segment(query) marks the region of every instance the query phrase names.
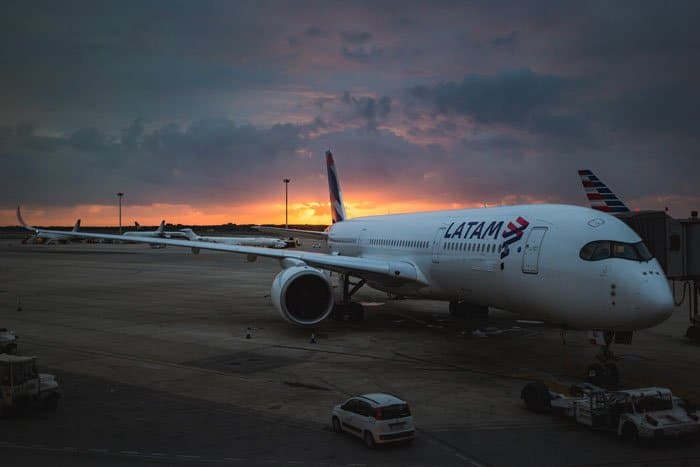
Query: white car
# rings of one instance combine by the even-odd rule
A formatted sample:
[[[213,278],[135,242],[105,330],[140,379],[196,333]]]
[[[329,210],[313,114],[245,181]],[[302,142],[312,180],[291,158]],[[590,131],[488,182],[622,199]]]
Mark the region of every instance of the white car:
[[[332,426],[334,431],[338,433],[345,431],[353,434],[363,439],[367,447],[372,448],[377,444],[382,444],[401,441],[409,443],[415,438],[415,429],[409,406],[406,402],[390,394],[373,393],[350,398],[343,404],[335,406],[332,413]]]

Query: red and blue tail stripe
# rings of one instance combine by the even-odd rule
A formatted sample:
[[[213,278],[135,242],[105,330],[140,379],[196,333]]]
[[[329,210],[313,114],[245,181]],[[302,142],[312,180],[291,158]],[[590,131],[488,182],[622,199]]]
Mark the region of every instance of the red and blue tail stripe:
[[[591,170],[579,170],[578,172],[592,208],[603,212],[616,213],[628,212],[631,210],[596,176],[595,176]]]

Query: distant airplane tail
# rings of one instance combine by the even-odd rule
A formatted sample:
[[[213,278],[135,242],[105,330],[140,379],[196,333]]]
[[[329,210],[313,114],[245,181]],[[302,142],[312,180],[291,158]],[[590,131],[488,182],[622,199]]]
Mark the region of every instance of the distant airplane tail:
[[[581,179],[585,191],[592,208],[603,212],[614,213],[630,212],[630,209],[590,170],[579,170],[578,173]]]
[[[16,213],[17,219],[20,225],[21,226],[26,229],[31,231],[35,231],[36,229],[25,222],[21,214],[21,210],[19,205],[18,205]]]
[[[326,158],[330,197],[332,220],[333,223],[340,222],[346,219],[346,213],[344,205],[338,177],[332,154],[330,150],[326,152]]]
[[[141,225],[136,221],[134,221],[135,229],[137,231],[139,231],[141,229]]]
[[[166,220],[162,220],[159,226],[156,230],[155,232],[157,236],[162,236],[164,235],[165,221]]]
[[[78,232],[80,230],[81,220],[82,219],[77,219],[77,220],[72,230],[74,232]]]

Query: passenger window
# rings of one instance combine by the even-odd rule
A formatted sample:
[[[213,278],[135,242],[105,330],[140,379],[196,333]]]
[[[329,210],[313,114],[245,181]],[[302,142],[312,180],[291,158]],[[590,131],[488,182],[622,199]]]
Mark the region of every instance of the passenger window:
[[[352,399],[348,401],[347,401],[341,408],[346,411],[351,412],[355,412],[356,410],[356,404],[357,400]]]
[[[371,416],[373,415],[373,411],[371,407],[367,402],[363,401],[358,401],[358,407],[356,413],[363,416]]]

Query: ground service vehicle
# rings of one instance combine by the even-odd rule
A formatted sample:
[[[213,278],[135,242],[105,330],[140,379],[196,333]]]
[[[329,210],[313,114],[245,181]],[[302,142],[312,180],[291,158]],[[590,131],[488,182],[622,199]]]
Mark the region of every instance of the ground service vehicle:
[[[622,438],[631,441],[635,441],[641,438],[670,438],[700,434],[700,418],[693,407],[673,395],[669,389],[656,387],[611,391],[586,383],[575,385],[570,388],[570,396],[551,391],[541,382],[527,384],[520,395],[529,409],[535,412],[555,411],[591,428],[614,431]]]
[[[16,334],[12,331],[5,328],[0,328],[0,354],[5,353],[9,354],[17,352],[17,338]]]
[[[36,359],[32,357],[0,354],[0,416],[11,412],[29,408],[55,408],[60,396],[58,384],[53,375],[36,373]]]
[[[340,433],[346,431],[362,438],[368,448],[373,448],[377,444],[382,444],[401,441],[410,442],[415,438],[415,429],[409,406],[406,402],[390,394],[374,393],[349,398],[345,403],[333,407],[332,416],[332,426],[335,432]]]

